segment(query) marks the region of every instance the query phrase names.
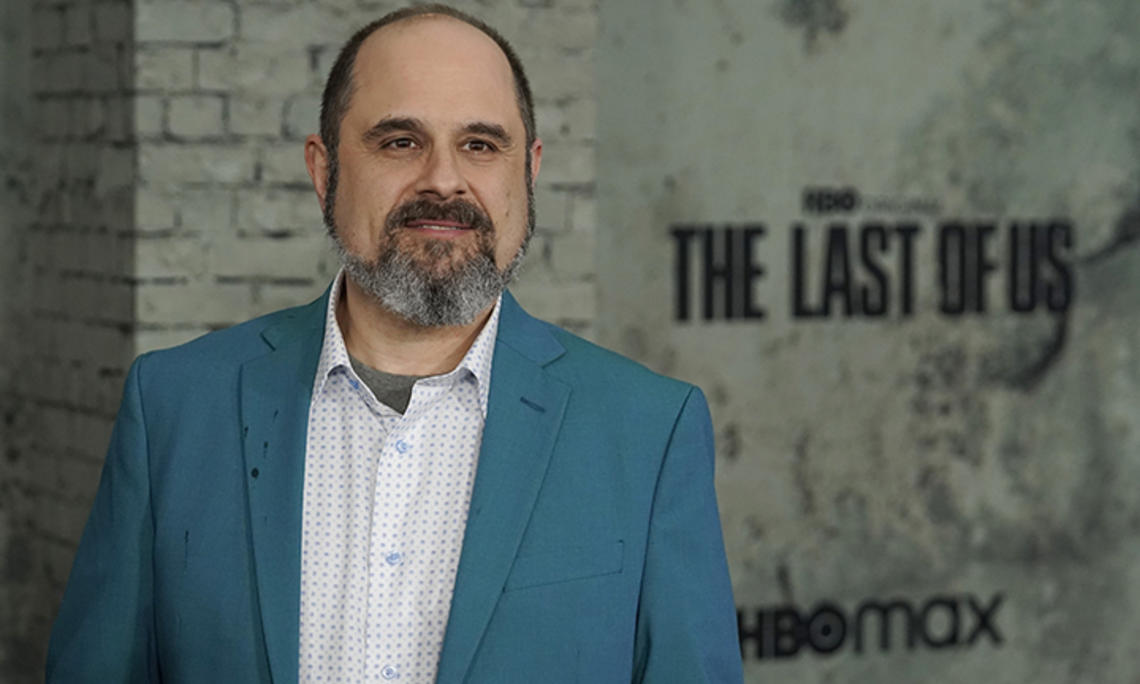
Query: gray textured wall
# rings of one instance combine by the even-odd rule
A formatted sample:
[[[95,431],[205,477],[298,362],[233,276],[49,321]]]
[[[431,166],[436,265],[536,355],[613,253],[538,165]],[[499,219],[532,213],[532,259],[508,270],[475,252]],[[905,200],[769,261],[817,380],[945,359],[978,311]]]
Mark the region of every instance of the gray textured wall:
[[[1140,5],[1130,0],[1003,2],[784,0],[771,2],[674,0],[667,11],[646,11],[645,3],[603,3],[599,49],[599,225],[599,339],[660,369],[700,383],[709,395],[718,435],[718,486],[735,589],[745,631],[763,627],[766,636],[744,644],[749,681],[856,682],[1126,682],[1139,677],[1140,527],[1140,420],[1140,107]],[[804,223],[808,302],[820,303],[825,231],[835,221],[856,229],[869,220],[916,222],[913,316],[902,315],[896,299],[886,318],[841,315],[809,319],[792,315],[792,224]],[[754,258],[767,272],[754,283],[754,299],[768,314],[763,320],[677,320],[674,308],[677,224],[735,225],[764,223]],[[1057,250],[1076,278],[1075,300],[1064,313],[1012,313],[1008,304],[1009,225],[1016,220],[1066,220],[1074,227],[1075,247]],[[986,313],[940,313],[937,226],[950,219],[994,224]],[[891,647],[882,651],[875,609],[864,610],[864,652],[854,646],[860,601],[910,600],[930,642],[948,641],[959,626],[958,644],[938,649],[920,638],[909,649],[901,605],[892,614]],[[813,214],[802,205],[802,190],[811,186],[856,187],[863,201],[855,213]],[[839,623],[825,606],[812,637],[827,655],[797,637],[795,617],[775,625],[777,608],[792,605],[807,618],[823,602],[845,616],[846,640],[838,640]],[[893,288],[900,286],[897,239],[879,261]],[[991,615],[1000,643],[985,629],[971,642],[977,615],[1001,594]],[[852,278],[865,285],[872,276],[853,253]],[[694,243],[689,278],[700,280],[701,243]]]
[[[131,10],[128,4],[114,0],[70,0],[51,4],[24,2],[4,3],[4,78],[6,106],[5,135],[3,230],[3,298],[6,308],[2,365],[4,468],[0,483],[0,553],[4,556],[0,600],[5,618],[0,631],[0,680],[29,682],[41,677],[46,638],[98,476],[125,368],[133,352],[133,207],[134,165],[132,119],[129,107]]]
[[[27,205],[24,177],[27,171],[27,150],[23,144],[28,130],[27,111],[30,50],[21,27],[25,25],[30,11],[30,1],[4,3],[0,8],[0,82],[5,86],[0,91],[0,139],[9,142],[0,147],[0,292],[5,296],[0,296],[0,360],[9,359],[14,351],[11,311],[12,303],[8,293],[13,292],[16,284],[15,271],[18,263],[16,229],[26,221]],[[11,558],[13,510],[7,503],[5,484],[10,481],[13,468],[10,455],[11,428],[14,417],[10,388],[13,370],[6,361],[0,361],[0,615],[17,615],[16,595],[8,589],[10,578],[19,575],[19,561]],[[0,672],[4,671],[13,656],[8,646],[0,646]],[[14,635],[6,620],[0,639],[6,644]]]
[[[653,366],[702,384],[710,398],[718,434],[718,483],[737,599],[747,630],[782,604],[808,612],[825,600],[851,615],[863,599],[905,598],[920,608],[933,596],[1004,598],[994,615],[1001,645],[986,636],[951,649],[907,648],[902,621],[893,616],[892,649],[854,654],[851,636],[831,657],[802,646],[794,657],[755,659],[756,641],[745,642],[749,677],[756,681],[1130,681],[1136,677],[1138,509],[1134,487],[1138,436],[1140,175],[1138,11],[1129,0],[988,2],[806,0],[630,2],[472,0],[458,5],[483,15],[516,43],[531,73],[546,150],[538,195],[539,234],[517,292],[532,311],[582,331]],[[5,2],[0,27],[5,138],[18,143],[0,149],[0,301],[0,547],[0,680],[38,680],[46,633],[94,487],[125,364],[133,354],[311,297],[323,287],[332,269],[302,165],[300,139],[316,126],[316,96],[335,49],[350,29],[396,4],[317,0],[286,3],[65,0],[47,3]],[[1066,218],[1075,226],[1076,300],[1065,314],[1013,315],[1004,306],[1001,266],[990,280],[988,313],[952,317],[937,313],[936,226],[953,217],[995,222],[997,259],[1011,219]],[[805,223],[812,296],[818,296],[823,232],[829,222],[875,219],[917,221],[914,316],[805,320],[790,315],[790,225]],[[675,224],[749,224],[768,228],[754,256],[767,270],[754,289],[764,321],[675,321]],[[800,192],[816,184],[858,187],[865,202],[856,214],[806,215]],[[947,635],[951,609],[935,607],[930,630]],[[968,600],[958,606],[963,641],[976,622]],[[894,251],[884,269],[898,287]]]

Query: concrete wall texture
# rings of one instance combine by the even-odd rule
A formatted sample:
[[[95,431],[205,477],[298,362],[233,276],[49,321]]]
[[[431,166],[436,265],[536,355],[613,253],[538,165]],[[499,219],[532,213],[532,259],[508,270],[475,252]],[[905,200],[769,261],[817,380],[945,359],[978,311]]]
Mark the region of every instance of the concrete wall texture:
[[[1140,447],[1140,277],[1140,6],[1131,0],[1033,1],[671,0],[468,0],[454,3],[496,25],[517,47],[530,73],[545,151],[538,193],[538,234],[515,292],[530,310],[706,389],[718,434],[718,485],[749,681],[856,682],[1127,682],[1139,677],[1140,498],[1136,492]],[[94,488],[130,358],[319,294],[335,270],[303,163],[301,140],[316,129],[319,91],[338,47],[354,29],[398,5],[374,0],[5,0],[0,12],[0,492],[0,681],[39,681],[47,635]],[[1042,289],[1033,311],[1016,312],[1009,294],[1034,277]],[[810,190],[823,188],[841,203],[857,194],[857,207],[827,209]],[[947,293],[967,295],[958,312]]]
[[[599,341],[705,387],[718,436],[718,486],[749,681],[842,682],[1135,682],[1140,675],[1138,593],[1140,566],[1140,419],[1140,108],[1140,5],[1130,0],[994,2],[676,0],[667,12],[645,12],[635,3],[602,3],[598,55],[599,224],[621,229],[598,231]],[[1040,241],[1028,259],[1029,224],[1069,226]],[[676,306],[681,282],[687,283],[687,318]],[[733,293],[732,318],[725,316],[725,283]],[[710,320],[703,317],[706,292],[714,305]],[[951,297],[966,291],[964,311]]]
[[[320,89],[338,49],[354,29],[400,5],[393,2],[334,0],[288,2],[100,0],[6,0],[0,13],[0,62],[4,86],[0,202],[0,333],[0,615],[0,682],[41,680],[47,635],[96,486],[126,367],[137,353],[174,344],[274,309],[308,302],[325,288],[336,269],[303,164],[302,140],[316,130]],[[512,41],[529,70],[545,154],[537,192],[538,230],[515,292],[530,311],[590,335],[597,305],[593,270],[596,6],[587,0],[453,2],[485,19]]]

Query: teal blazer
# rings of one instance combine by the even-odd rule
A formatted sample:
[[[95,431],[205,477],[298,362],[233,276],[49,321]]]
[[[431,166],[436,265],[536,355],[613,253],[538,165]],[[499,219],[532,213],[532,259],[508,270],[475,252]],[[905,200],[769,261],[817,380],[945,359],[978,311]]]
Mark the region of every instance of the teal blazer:
[[[526,314],[508,293],[503,299],[483,440],[438,672],[438,682],[740,682],[742,678],[734,610],[713,486],[713,449],[708,407],[699,389],[664,377]],[[81,541],[50,643],[46,679],[55,682],[297,682],[298,666],[302,492],[308,409],[323,333],[327,295],[306,306],[278,312],[171,349],[142,355],[130,369],[96,499]]]

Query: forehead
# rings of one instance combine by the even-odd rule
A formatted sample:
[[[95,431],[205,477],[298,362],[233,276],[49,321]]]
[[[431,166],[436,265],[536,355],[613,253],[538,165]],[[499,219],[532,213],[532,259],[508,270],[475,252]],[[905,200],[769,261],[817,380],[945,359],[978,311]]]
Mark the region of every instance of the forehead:
[[[447,121],[467,122],[473,119],[487,119],[509,128],[523,125],[516,101],[513,76],[505,55],[492,39],[477,28],[450,17],[428,15],[403,20],[379,29],[363,43],[355,61],[353,76],[354,88],[349,113],[375,120],[387,116],[412,116],[439,123]]]

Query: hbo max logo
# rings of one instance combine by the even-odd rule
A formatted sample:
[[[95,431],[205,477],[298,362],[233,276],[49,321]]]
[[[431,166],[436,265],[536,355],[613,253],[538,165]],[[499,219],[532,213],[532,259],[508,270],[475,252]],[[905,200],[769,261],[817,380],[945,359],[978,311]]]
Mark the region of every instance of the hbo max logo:
[[[997,615],[1004,597],[998,592],[985,602],[972,595],[936,596],[918,604],[902,599],[885,600],[867,599],[848,612],[835,603],[827,601],[816,604],[809,613],[794,606],[786,606],[736,611],[742,655],[745,659],[786,659],[807,652],[828,655],[838,652],[850,642],[854,653],[861,654],[866,648],[886,652],[904,645],[907,650],[918,648],[939,649],[974,646],[984,638],[997,647],[1005,641],[997,625]]]

